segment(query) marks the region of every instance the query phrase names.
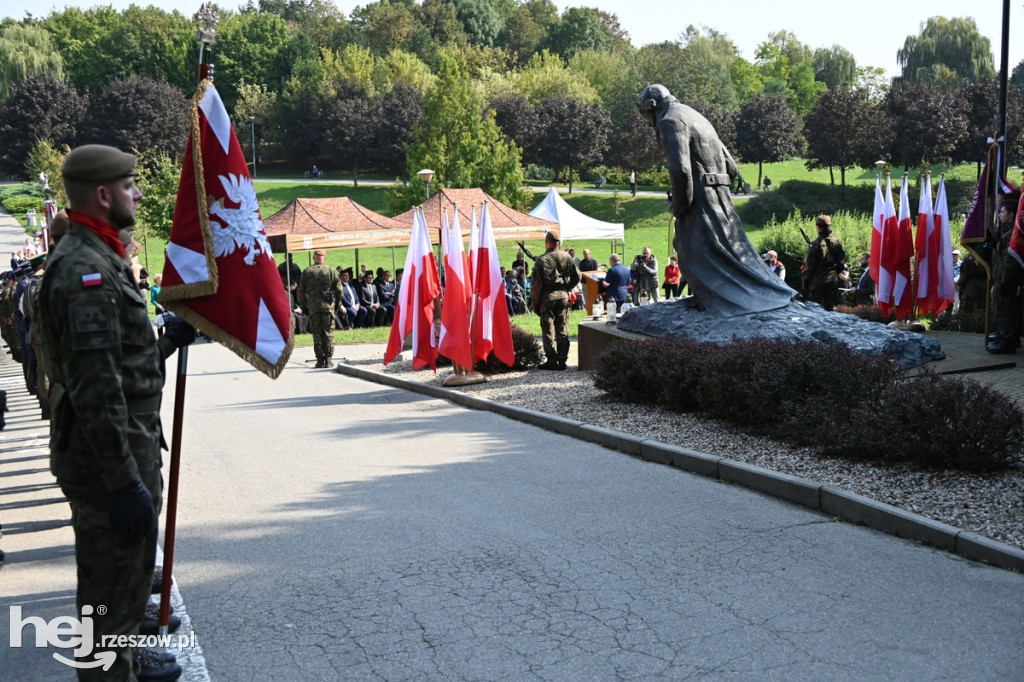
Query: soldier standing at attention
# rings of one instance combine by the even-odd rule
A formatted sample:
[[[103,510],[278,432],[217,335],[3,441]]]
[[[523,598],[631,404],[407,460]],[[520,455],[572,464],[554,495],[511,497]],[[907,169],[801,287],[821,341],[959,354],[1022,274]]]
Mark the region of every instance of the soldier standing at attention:
[[[839,279],[838,274],[845,264],[846,254],[839,240],[832,235],[830,216],[820,215],[815,222],[819,237],[809,243],[804,265],[803,276],[806,299],[821,305],[825,310],[832,311],[838,298]]]
[[[531,286],[531,302],[533,309],[540,317],[541,328],[546,361],[538,367],[545,370],[565,370],[570,343],[568,335],[569,293],[579,282],[581,277],[579,269],[570,255],[559,249],[560,235],[555,231],[548,231],[545,236],[546,250],[535,262]]]
[[[50,467],[71,506],[78,574],[77,605],[80,618],[91,618],[97,644],[108,635],[137,635],[152,585],[157,537],[157,521],[162,501],[160,406],[165,377],[163,359],[195,338],[195,329],[177,317],[158,341],[147,313],[146,300],[123,256],[134,228],[136,207],[142,196],[134,183],[134,156],[111,147],[87,144],[70,152],[61,168],[70,205],[68,232],[49,256],[39,295],[39,319],[46,370],[52,373],[49,400],[51,410]],[[153,659],[155,652],[108,644],[98,649],[117,654],[110,669],[94,667],[79,669],[79,680],[134,680],[144,666],[150,676],[171,680],[182,670],[172,658]]]
[[[341,298],[341,287],[340,280],[335,270],[325,264],[326,251],[318,249],[313,254],[314,264],[301,273],[297,294],[298,302],[309,314],[309,327],[313,336],[314,348],[317,360],[316,368],[329,368],[334,353],[333,328],[335,303]]]

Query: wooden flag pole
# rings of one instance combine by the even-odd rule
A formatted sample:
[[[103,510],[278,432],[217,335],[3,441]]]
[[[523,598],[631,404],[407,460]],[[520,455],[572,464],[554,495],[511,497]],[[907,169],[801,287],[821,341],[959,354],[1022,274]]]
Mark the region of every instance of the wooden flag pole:
[[[171,458],[167,494],[167,507],[164,540],[164,557],[158,622],[160,636],[167,636],[170,613],[170,598],[176,530],[176,518],[182,431],[188,360],[188,346],[178,348],[178,355],[170,453]],[[195,38],[200,44],[198,82],[212,78],[211,48],[216,42],[216,28],[219,21],[219,15],[216,10],[203,4],[195,17],[200,25]],[[195,146],[199,140],[194,140],[193,154],[199,153]]]

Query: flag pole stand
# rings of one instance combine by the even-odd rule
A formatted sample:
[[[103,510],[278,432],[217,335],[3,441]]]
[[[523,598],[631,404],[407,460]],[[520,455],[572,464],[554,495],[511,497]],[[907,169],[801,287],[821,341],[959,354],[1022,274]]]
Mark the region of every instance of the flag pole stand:
[[[454,373],[443,380],[442,385],[447,387],[456,386],[463,386],[487,382],[486,376],[479,372],[474,370],[469,371],[457,364],[453,364],[454,369]]]

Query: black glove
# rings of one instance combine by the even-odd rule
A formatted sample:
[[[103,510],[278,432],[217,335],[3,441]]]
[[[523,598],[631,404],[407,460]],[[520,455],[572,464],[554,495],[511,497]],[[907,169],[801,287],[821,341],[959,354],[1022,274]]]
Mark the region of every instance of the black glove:
[[[196,331],[194,327],[180,317],[175,316],[165,321],[164,328],[164,335],[170,338],[176,348],[187,346],[195,340],[196,336]]]
[[[112,522],[116,530],[121,533],[126,541],[133,542],[140,540],[152,529],[155,519],[152,496],[141,480],[137,480],[119,489],[115,494],[112,512]]]

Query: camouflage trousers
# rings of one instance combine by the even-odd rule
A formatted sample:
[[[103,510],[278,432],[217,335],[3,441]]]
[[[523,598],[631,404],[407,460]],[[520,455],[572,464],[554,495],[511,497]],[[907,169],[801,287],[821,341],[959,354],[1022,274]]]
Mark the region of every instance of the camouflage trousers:
[[[569,302],[567,298],[543,301],[540,317],[540,324],[543,344],[546,360],[556,360],[565,364],[567,359],[570,344],[568,334]]]
[[[333,356],[334,351],[333,330],[334,315],[331,309],[309,311],[309,328],[313,337],[314,349],[317,360],[330,360]]]
[[[139,668],[137,663],[138,653],[135,648],[99,646],[105,635],[137,635],[150,594],[153,577],[158,533],[157,525],[141,540],[128,543],[114,525],[112,515],[112,495],[95,487],[61,481],[61,486],[71,506],[75,543],[78,585],[76,600],[79,618],[83,618],[83,606],[90,606],[95,638],[94,647],[85,661],[93,661],[96,652],[115,651],[116,657],[110,669],[105,671],[100,667],[77,670],[79,681],[108,680],[134,680]],[[130,442],[134,447],[141,440],[147,441],[148,456],[137,457],[141,479],[152,495],[157,519],[162,507],[162,484],[159,453],[160,440],[159,413],[131,414]]]

